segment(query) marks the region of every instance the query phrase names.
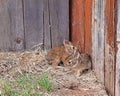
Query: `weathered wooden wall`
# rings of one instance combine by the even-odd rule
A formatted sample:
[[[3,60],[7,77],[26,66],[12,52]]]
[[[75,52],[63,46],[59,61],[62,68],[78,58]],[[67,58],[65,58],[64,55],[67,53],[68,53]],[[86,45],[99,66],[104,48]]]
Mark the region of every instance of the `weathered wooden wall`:
[[[0,0],[0,50],[3,51],[17,51],[22,50],[29,49],[35,45],[40,44],[38,43],[43,43],[45,48],[48,49],[55,46],[63,44],[62,43],[63,39],[69,39],[69,0]]]
[[[72,39],[73,43],[77,44],[78,42],[79,41],[80,41],[79,45],[81,46],[80,51],[88,53],[91,53],[92,56],[93,68],[97,76],[100,80],[101,82],[105,84],[106,88],[111,95],[114,96],[115,96],[115,86],[117,85],[116,92],[116,96],[117,96],[118,92],[120,92],[120,84],[117,83],[120,82],[119,77],[120,79],[119,74],[119,64],[116,65],[116,51],[115,53],[116,45],[116,10],[117,4],[116,0],[71,0],[70,6],[72,7],[71,10],[71,25]],[[115,67],[115,65],[117,67],[117,71]],[[117,77],[115,77],[116,75],[117,72]],[[119,51],[117,54],[119,55]],[[115,84],[116,81],[116,85]]]
[[[24,31],[23,20],[23,16],[22,1],[20,0],[0,0],[0,50],[12,50],[17,49],[15,50],[20,50],[24,48]]]
[[[115,34],[116,29],[116,25],[115,18],[116,20],[115,8],[115,4],[116,4],[115,0],[106,0],[102,1],[98,0],[94,0],[93,5],[92,23],[92,45],[93,45],[92,47],[93,65],[96,73],[98,77],[105,85],[107,90],[114,96],[115,92],[115,59],[115,48],[116,48],[115,44],[115,40],[116,32]]]
[[[117,33],[116,44],[117,45],[116,56],[116,76],[115,80],[116,78],[115,87],[116,90],[115,91],[116,96],[120,96],[120,0],[117,1],[117,7],[118,5],[117,10],[117,31],[116,29]]]
[[[105,12],[104,14],[105,8],[105,2],[102,0],[94,0],[93,4],[92,7],[93,5],[92,14],[92,35],[91,33],[92,37],[92,56],[93,60],[92,58],[93,66],[94,71],[95,69],[96,74],[101,81],[104,82],[104,47],[105,35],[104,37],[105,32],[104,27],[105,29],[105,20],[104,22],[105,18]]]
[[[88,53],[92,55],[93,69],[95,70],[96,74],[101,81],[105,84],[106,88],[111,95],[114,96],[119,96],[120,94],[120,0],[5,0],[0,0],[0,50],[3,51],[18,51],[22,50],[29,49],[35,45],[41,43],[43,43],[45,48],[48,49],[52,47],[57,46],[62,44],[63,39],[69,39],[69,1],[70,1],[70,17],[71,23],[70,21],[71,38],[72,42],[80,45],[80,51]],[[116,21],[117,19],[117,23],[116,25]],[[116,47],[117,45],[117,49],[116,51]]]
[[[117,21],[116,14],[116,7],[117,5],[116,0],[106,0],[105,3],[106,4],[105,7],[105,85],[107,89],[111,94],[113,96],[115,95],[115,77],[116,73],[115,75],[116,71],[115,73],[116,59],[115,61],[116,57],[115,59],[116,53],[115,51],[116,47],[116,43],[115,45],[116,41],[116,19]]]

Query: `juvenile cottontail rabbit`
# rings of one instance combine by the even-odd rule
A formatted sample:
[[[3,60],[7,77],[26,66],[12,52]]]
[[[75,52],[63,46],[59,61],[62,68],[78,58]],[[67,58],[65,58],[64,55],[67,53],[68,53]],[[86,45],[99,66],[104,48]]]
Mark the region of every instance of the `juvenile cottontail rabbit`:
[[[75,54],[71,56],[66,59],[66,64],[69,65],[72,73],[76,73],[77,76],[80,76],[84,70],[89,69],[91,69],[91,65],[92,63],[90,55],[89,55],[85,53],[81,53],[78,51],[75,52],[77,53],[73,53]]]
[[[78,77],[79,76],[80,76],[84,70],[89,69],[91,69],[91,65],[92,63],[90,55],[89,55],[85,53],[78,53],[78,59],[77,57],[78,60],[74,66],[72,67],[76,68],[74,69],[78,71],[76,73]]]
[[[54,67],[58,66],[62,61],[65,66],[69,66],[71,70],[74,70],[72,71],[76,72],[77,76],[80,76],[82,72],[86,69],[90,69],[91,67],[91,59],[89,55],[85,53],[81,53],[79,52],[77,47],[76,47],[70,42],[66,40],[64,40],[63,43],[65,45],[57,47],[56,47],[50,50],[47,55],[46,57],[49,63],[52,64],[53,68]]]
[[[52,66],[56,67],[57,66],[58,66],[62,61],[64,65],[67,66],[68,66],[69,63],[67,62],[68,60],[68,58],[73,57],[77,50],[78,49],[74,46],[73,45],[72,43],[66,40],[63,41],[63,46],[54,47],[54,48],[49,51],[48,52],[46,57],[49,63],[53,65]]]

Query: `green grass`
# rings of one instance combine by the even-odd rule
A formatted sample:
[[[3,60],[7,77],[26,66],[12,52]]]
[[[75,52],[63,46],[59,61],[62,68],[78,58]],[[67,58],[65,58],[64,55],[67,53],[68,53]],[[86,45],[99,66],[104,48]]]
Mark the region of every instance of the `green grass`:
[[[52,90],[52,85],[51,80],[47,77],[49,76],[45,74],[39,75],[34,75],[26,74],[22,74],[24,75],[20,75],[16,77],[14,81],[12,81],[4,80],[4,87],[2,88],[0,96],[44,96],[43,92],[44,94],[44,92],[48,92]]]
[[[44,74],[40,80],[38,80],[38,82],[45,90],[50,91],[52,90],[52,86],[51,82],[50,82],[48,77],[46,77],[48,76]]]

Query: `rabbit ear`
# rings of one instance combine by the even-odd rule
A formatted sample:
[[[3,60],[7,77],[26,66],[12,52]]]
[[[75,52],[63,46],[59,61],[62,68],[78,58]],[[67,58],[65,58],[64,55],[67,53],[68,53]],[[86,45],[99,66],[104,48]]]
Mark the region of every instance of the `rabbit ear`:
[[[64,39],[63,42],[64,46],[68,45],[72,45],[73,44],[69,41]]]
[[[74,53],[74,57],[78,58],[77,59],[81,57],[80,53],[77,51]]]
[[[78,40],[77,45],[78,46],[76,46],[79,51],[81,52],[80,40],[79,42]]]
[[[66,40],[64,40],[63,43],[65,47],[66,52],[71,53],[71,51],[73,51],[72,47],[73,48],[74,47],[70,41]]]

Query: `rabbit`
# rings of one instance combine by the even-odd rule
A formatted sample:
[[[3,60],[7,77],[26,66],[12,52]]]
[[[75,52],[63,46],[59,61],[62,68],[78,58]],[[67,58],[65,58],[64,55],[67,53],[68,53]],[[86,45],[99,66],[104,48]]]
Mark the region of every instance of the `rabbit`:
[[[54,47],[54,48],[49,51],[48,52],[46,58],[50,64],[54,67],[58,66],[62,61],[64,65],[68,67],[73,71],[75,72],[77,76],[80,76],[84,70],[89,69],[91,69],[91,64],[92,64],[91,60],[90,55],[86,54],[88,53],[83,53],[79,52],[79,48],[75,47],[70,41],[64,40],[63,42],[63,46]]]
[[[58,66],[61,62],[65,65],[63,66],[69,66],[69,63],[67,62],[68,60],[68,58],[73,57],[75,56],[73,55],[77,52],[75,51],[78,51],[77,47],[74,46],[70,41],[66,40],[65,41],[64,39],[63,44],[62,46],[55,47],[48,51],[47,56],[46,54],[46,58],[50,64],[54,67]]]
[[[84,70],[89,69],[91,69],[92,63],[90,55],[89,55],[86,53],[79,53],[77,58],[77,62],[78,63],[74,64],[73,68],[76,68],[74,69],[78,72],[76,72],[76,76],[80,76]]]
[[[84,70],[91,69],[91,65],[92,63],[90,55],[86,53],[81,53],[78,51],[77,50],[74,54],[74,55],[69,56],[65,61],[67,65],[67,67],[69,67],[71,71],[72,74],[76,73],[75,74],[76,76],[80,76],[83,72]]]

